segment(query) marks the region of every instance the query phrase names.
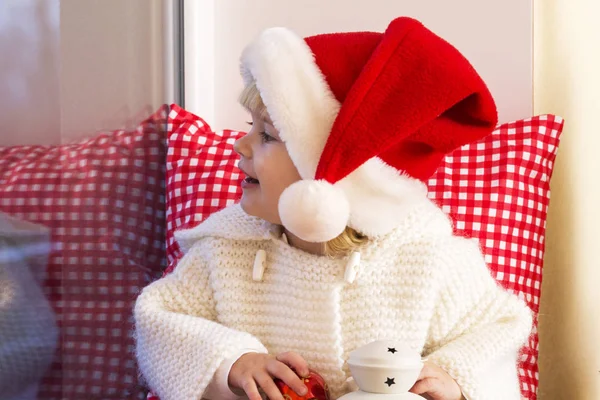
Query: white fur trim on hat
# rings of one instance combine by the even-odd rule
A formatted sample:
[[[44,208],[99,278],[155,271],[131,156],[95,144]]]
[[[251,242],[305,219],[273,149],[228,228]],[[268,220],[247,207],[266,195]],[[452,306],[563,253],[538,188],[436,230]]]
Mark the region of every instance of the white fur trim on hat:
[[[287,148],[293,162],[303,179],[313,179],[322,153],[334,122],[340,108],[339,104],[314,60],[314,55],[305,40],[286,28],[272,28],[264,31],[256,40],[246,47],[241,57],[241,72],[246,85],[254,80],[274,124]]]
[[[368,236],[378,236],[386,234],[398,226],[411,210],[412,206],[423,202],[427,195],[427,187],[423,182],[407,175],[383,162],[380,158],[375,157],[370,159],[349,175],[336,184],[345,194],[350,204],[351,214],[349,222],[349,226]]]
[[[326,242],[339,236],[348,225],[350,213],[350,206],[344,192],[340,188],[325,181],[301,180],[289,186],[281,195],[279,201],[279,213],[283,226],[302,240],[315,243]]]
[[[295,235],[304,240],[311,242],[326,242],[335,238],[343,232],[346,226],[350,226],[359,232],[371,237],[385,235],[398,226],[415,205],[421,204],[427,196],[427,187],[423,182],[400,172],[384,162],[379,157],[374,157],[343,179],[334,185],[322,180],[303,180],[290,185],[282,194],[279,201],[279,213],[283,225]]]

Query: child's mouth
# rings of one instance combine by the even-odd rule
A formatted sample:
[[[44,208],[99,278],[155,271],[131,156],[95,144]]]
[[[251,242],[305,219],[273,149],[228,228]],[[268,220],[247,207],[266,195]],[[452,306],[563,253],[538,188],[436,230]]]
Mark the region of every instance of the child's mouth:
[[[259,184],[259,181],[256,179],[249,176],[247,176],[244,180],[245,183],[250,184]]]

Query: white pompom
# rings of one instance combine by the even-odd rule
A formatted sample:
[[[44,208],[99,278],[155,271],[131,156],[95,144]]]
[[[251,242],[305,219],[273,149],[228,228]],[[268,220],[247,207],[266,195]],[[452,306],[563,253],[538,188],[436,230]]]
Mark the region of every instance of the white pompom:
[[[279,199],[279,215],[284,227],[301,239],[310,242],[326,242],[340,235],[345,229],[348,223],[350,214],[350,206],[347,198],[343,190],[325,181],[303,180],[295,183],[286,188]]]

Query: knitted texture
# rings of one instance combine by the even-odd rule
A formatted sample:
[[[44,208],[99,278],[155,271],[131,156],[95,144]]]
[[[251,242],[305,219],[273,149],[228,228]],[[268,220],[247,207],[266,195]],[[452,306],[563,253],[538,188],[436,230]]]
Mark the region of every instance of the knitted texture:
[[[272,354],[295,350],[327,381],[334,399],[356,388],[346,380],[351,376],[346,360],[351,351],[374,340],[392,338],[406,343],[448,371],[470,399],[518,399],[517,352],[530,333],[532,315],[521,300],[500,288],[488,271],[476,241],[452,236],[452,227],[446,215],[425,198],[392,233],[371,239],[361,250],[361,263],[354,283],[350,284],[343,279],[347,260],[316,256],[290,247],[280,239],[276,229],[258,219],[248,216],[236,205],[215,214],[199,227],[176,233],[177,241],[187,253],[173,273],[144,289],[136,304],[137,352],[140,369],[161,399],[199,399],[221,362],[240,349],[264,347]],[[261,282],[252,281],[252,268],[257,250],[267,251],[266,269]],[[510,377],[501,385],[487,387],[486,372]]]
[[[184,258],[174,273],[145,289],[136,303],[134,314],[136,322],[136,353],[140,369],[155,391],[163,400],[192,399],[200,399],[203,393],[220,363],[241,349],[262,346],[258,340],[246,333],[235,330],[214,322],[217,318],[215,303],[209,283],[207,271],[203,266],[200,248],[195,248]],[[165,345],[163,340],[167,337],[171,338],[169,344]]]

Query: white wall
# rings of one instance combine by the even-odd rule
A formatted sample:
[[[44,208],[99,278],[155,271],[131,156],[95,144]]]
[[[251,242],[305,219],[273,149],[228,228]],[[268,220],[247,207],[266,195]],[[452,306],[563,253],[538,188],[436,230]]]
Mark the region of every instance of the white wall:
[[[163,41],[162,0],[61,0],[60,14],[61,106],[61,129],[64,140],[88,136],[93,131],[132,127],[160,106],[164,100],[163,73]]]
[[[451,42],[469,58],[488,83],[499,104],[501,120],[506,121],[532,115],[532,82],[531,3],[521,0],[488,1],[470,0],[436,1],[429,0],[409,1],[388,0],[366,1],[330,0],[279,1],[269,0],[186,0],[186,108],[204,118],[215,128],[245,129],[246,114],[237,105],[237,96],[242,87],[239,75],[239,56],[244,46],[263,29],[275,25],[285,26],[304,36],[332,31],[366,30],[383,31],[394,17],[404,15],[411,16],[421,20],[434,31]]]
[[[165,55],[164,30],[165,6],[170,0],[0,0],[0,145],[29,144],[58,144],[93,135],[97,131],[133,127],[168,99],[165,91],[166,83],[164,77]]]
[[[56,143],[60,141],[59,38],[59,0],[1,0],[0,5],[0,145],[25,144],[37,143],[42,144]]]
[[[598,122],[600,107],[600,4],[597,0],[535,0],[535,113],[551,112],[565,117],[566,123],[552,180],[552,197],[550,205],[541,301],[540,334],[540,400],[568,399],[587,400],[600,400],[600,252],[600,158],[598,154],[600,147],[600,130]]]

